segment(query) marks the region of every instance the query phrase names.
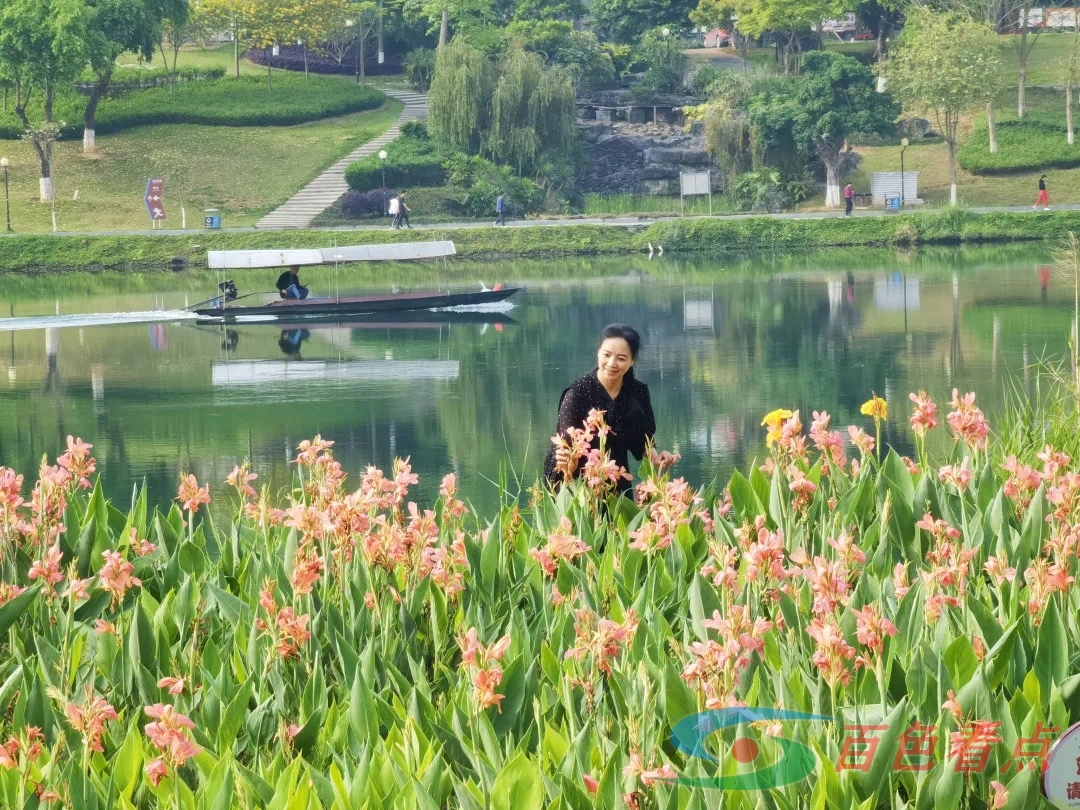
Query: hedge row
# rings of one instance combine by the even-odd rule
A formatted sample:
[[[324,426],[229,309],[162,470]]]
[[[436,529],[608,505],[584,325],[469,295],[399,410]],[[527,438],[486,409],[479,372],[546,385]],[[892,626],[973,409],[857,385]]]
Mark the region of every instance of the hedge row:
[[[166,68],[117,68],[113,73],[108,90],[108,96],[117,96],[125,93],[157,87],[166,87],[175,84],[203,81],[210,81],[223,78],[227,70],[221,66],[189,67],[178,68],[175,75],[175,83],[173,72]],[[75,90],[86,95],[92,90],[94,83],[94,76],[87,70],[77,81],[74,86]]]
[[[958,164],[967,171],[977,174],[994,174],[1055,168],[1072,168],[1080,165],[1080,144],[1068,145],[1063,116],[1050,113],[1033,111],[1022,119],[1011,119],[998,122],[997,129],[998,153],[989,153],[989,138],[985,119],[976,123],[974,134],[957,150]]]
[[[975,214],[960,209],[912,214],[869,217],[805,219],[785,219],[765,217],[742,219],[674,219],[654,223],[645,232],[646,241],[665,246],[665,251],[701,252],[794,251],[818,248],[928,244],[949,244],[1057,239],[1070,230],[1080,230],[1080,211]]]
[[[443,164],[443,158],[429,139],[404,134],[386,147],[387,157],[383,162],[376,153],[351,163],[345,171],[345,179],[351,189],[360,192],[366,192],[383,186],[384,170],[386,186],[405,189],[411,186],[437,186],[444,182],[446,173]]]
[[[103,100],[98,109],[95,129],[98,135],[111,134],[139,126],[177,123],[216,126],[287,126],[377,108],[385,102],[385,96],[375,89],[358,86],[334,79],[283,73],[273,79],[273,89],[268,89],[265,78],[252,76],[182,84],[173,89],[159,87]],[[86,98],[73,92],[59,97],[54,110],[54,120],[65,121],[62,138],[81,137]],[[0,139],[16,139],[22,135],[22,126],[11,111],[0,115]]]
[[[472,259],[499,259],[521,256],[623,254],[642,251],[649,242],[662,245],[666,252],[699,253],[785,251],[838,247],[1007,242],[1059,238],[1069,230],[1080,231],[1080,211],[975,214],[959,211],[890,216],[796,220],[775,218],[670,220],[654,223],[639,234],[618,226],[572,224],[529,228],[498,228],[434,229],[421,232],[401,232],[379,229],[336,232],[337,240],[359,245],[428,240],[454,240],[459,256]],[[48,273],[88,267],[124,269],[138,265],[169,263],[175,257],[183,257],[196,266],[205,266],[207,250],[277,248],[306,248],[326,246],[333,234],[318,230],[267,232],[209,232],[195,230],[186,235],[165,234],[138,236],[64,236],[36,235],[0,237],[0,272]]]

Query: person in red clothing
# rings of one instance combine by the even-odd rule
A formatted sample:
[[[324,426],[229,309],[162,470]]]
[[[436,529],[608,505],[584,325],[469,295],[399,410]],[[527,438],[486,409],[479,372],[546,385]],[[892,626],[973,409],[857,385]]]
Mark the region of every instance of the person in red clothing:
[[[1037,210],[1040,204],[1044,206],[1044,210],[1049,210],[1049,202],[1045,179],[1046,175],[1044,174],[1040,176],[1038,184],[1038,195],[1036,204],[1032,208]]]
[[[850,182],[845,185],[843,192],[845,200],[845,215],[850,216],[853,209],[853,188]]]

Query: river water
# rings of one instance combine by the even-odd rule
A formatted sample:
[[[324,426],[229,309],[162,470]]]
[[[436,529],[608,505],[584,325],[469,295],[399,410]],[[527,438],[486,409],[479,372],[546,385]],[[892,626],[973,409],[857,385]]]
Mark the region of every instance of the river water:
[[[93,443],[108,496],[126,506],[134,485],[145,480],[157,504],[174,497],[180,472],[191,472],[220,493],[225,476],[245,457],[276,490],[288,485],[295,445],[317,434],[335,441],[334,452],[354,481],[368,463],[387,469],[395,456],[411,458],[422,506],[435,499],[442,474],[456,471],[461,494],[483,510],[498,502],[500,479],[515,493],[535,481],[552,432],[561,388],[592,368],[598,333],[609,321],[629,322],[644,336],[637,372],[651,390],[658,425],[657,446],[683,454],[677,471],[697,485],[727,476],[764,454],[762,416],[776,407],[800,408],[808,426],[812,410],[829,410],[835,427],[853,423],[872,428],[858,408],[874,390],[892,405],[885,440],[910,453],[907,393],[923,387],[943,405],[953,388],[975,391],[991,418],[1002,406],[1006,390],[1031,391],[1037,362],[1066,356],[1073,311],[1072,284],[1051,273],[1048,248],[1015,248],[896,251],[839,251],[795,256],[584,259],[310,271],[304,279],[318,293],[475,285],[499,280],[527,285],[508,313],[431,314],[422,323],[388,316],[343,324],[245,324],[223,327],[169,319],[176,310],[210,294],[217,279],[208,273],[77,274],[5,280],[0,316],[22,319],[0,323],[0,463],[31,475],[44,453],[54,457],[70,433]],[[273,287],[272,271],[236,271],[241,292]],[[129,323],[96,314],[161,310],[162,323]]]

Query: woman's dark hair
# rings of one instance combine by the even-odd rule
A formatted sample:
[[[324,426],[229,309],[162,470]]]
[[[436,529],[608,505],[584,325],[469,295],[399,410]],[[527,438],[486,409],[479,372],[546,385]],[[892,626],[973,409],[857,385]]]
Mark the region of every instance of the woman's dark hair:
[[[600,343],[602,344],[605,340],[613,338],[621,338],[627,343],[631,353],[632,359],[636,360],[640,347],[641,340],[639,334],[634,328],[624,324],[614,323],[606,326],[602,331]]]

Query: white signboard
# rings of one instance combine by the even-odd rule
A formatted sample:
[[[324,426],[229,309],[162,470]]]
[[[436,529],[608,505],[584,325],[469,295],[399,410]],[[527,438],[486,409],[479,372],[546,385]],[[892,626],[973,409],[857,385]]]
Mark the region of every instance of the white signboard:
[[[1050,803],[1056,808],[1080,808],[1080,722],[1070,727],[1056,742],[1047,755],[1043,777],[1043,792]]]
[[[680,174],[681,186],[681,195],[686,196],[707,195],[711,193],[711,172],[684,172]]]

